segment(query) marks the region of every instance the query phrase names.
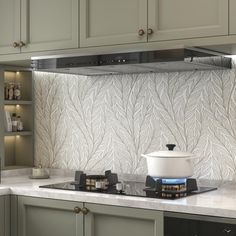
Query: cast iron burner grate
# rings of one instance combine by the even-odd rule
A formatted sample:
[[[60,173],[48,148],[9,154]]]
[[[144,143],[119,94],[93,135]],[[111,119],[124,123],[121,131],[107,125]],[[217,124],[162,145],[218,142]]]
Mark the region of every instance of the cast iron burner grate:
[[[42,188],[56,189],[76,191],[85,192],[93,192],[97,193],[110,194],[132,196],[152,198],[171,199],[176,199],[184,197],[216,190],[218,188],[212,187],[207,187],[197,186],[197,180],[192,178],[182,179],[159,179],[155,177],[147,176],[145,183],[126,181],[121,183],[118,179],[118,175],[110,171],[106,171],[104,175],[87,175],[81,171],[76,171],[75,176],[75,181],[71,182],[67,182],[48,185],[40,186]]]

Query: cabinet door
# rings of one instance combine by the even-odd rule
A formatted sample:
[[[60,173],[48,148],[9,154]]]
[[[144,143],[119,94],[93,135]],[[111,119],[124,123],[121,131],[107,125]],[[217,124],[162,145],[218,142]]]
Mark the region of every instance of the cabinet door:
[[[148,27],[152,29],[153,33],[149,35],[149,41],[154,41],[169,40],[189,38],[195,38],[213,36],[228,35],[228,0],[177,0],[149,0],[148,9]]]
[[[9,196],[0,196],[0,236],[10,236],[10,200]]]
[[[5,211],[5,206],[4,197],[1,196],[0,199],[0,235],[3,235],[4,236],[5,232],[4,234],[5,230],[5,213],[4,215]]]
[[[227,235],[228,236],[232,236],[236,235],[236,225],[234,224],[223,223],[213,222],[208,222],[200,221],[199,224],[198,236],[206,236],[210,235],[219,236],[223,236]]]
[[[189,219],[177,218],[169,217],[165,217],[164,220],[164,231],[166,236],[198,236],[198,221]]]
[[[0,50],[0,54],[2,54],[19,53],[20,51],[19,47],[15,48],[13,47],[13,43],[15,42],[19,42],[20,40],[20,0],[0,0]]]
[[[75,206],[81,207],[82,204],[74,202],[56,200],[35,198],[25,197],[19,197],[18,206],[18,236],[83,236],[83,217],[82,213],[77,215],[74,211]]]
[[[229,15],[230,14],[229,22],[230,26],[230,34],[236,34],[236,1],[234,0],[230,0],[229,5],[230,3],[229,7],[230,11]]]
[[[78,40],[78,34],[79,30],[78,23],[78,0],[22,0],[22,10],[21,15],[22,19],[21,26],[22,33],[21,36],[21,40],[27,45],[21,48],[22,52],[50,50],[60,49],[77,48],[79,43]]]
[[[148,210],[136,209],[121,207],[108,206],[92,204],[85,204],[85,206],[89,211],[84,220],[85,231],[85,236],[148,236],[163,236],[163,213],[161,212]]]
[[[132,43],[143,42],[147,42],[147,34],[145,33],[140,37],[138,31],[142,29],[145,31],[147,26],[147,0],[84,0],[80,0],[80,45],[82,47],[95,46],[110,45]]]

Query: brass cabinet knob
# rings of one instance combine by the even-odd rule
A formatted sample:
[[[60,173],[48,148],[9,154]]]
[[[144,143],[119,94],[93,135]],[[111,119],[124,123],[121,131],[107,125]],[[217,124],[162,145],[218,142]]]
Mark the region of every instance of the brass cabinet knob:
[[[138,32],[139,37],[140,36],[143,36],[145,33],[146,32],[142,29],[141,28]]]
[[[19,46],[20,47],[24,47],[26,44],[22,41],[20,41]]]
[[[88,214],[89,210],[85,207],[84,206],[81,210],[81,211],[84,215]]]
[[[81,212],[81,208],[79,207],[75,207],[74,209],[74,213],[79,214]]]
[[[148,27],[147,34],[150,35],[154,33],[153,29],[149,28]]]
[[[14,49],[15,48],[16,48],[20,46],[19,43],[15,42],[13,44]]]

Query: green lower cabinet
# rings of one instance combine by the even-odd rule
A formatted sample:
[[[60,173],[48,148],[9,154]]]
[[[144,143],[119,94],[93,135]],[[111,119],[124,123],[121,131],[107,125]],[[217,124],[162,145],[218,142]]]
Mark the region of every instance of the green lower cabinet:
[[[47,199],[36,198],[26,197],[18,197],[18,236],[83,236],[83,214],[78,214],[74,211],[76,207],[82,208],[82,203],[73,202]]]
[[[163,212],[148,210],[138,209],[123,207],[119,207],[103,205],[93,204],[87,204],[86,202],[85,207],[89,211],[85,216],[84,223],[84,227],[85,236],[163,236]]]
[[[13,224],[18,226],[18,234],[13,234],[10,236],[91,236],[163,236],[163,229],[164,225],[163,218],[163,212],[149,210],[137,209],[125,207],[119,207],[95,204],[81,203],[66,201],[27,197],[18,196],[18,203],[17,224]]]
[[[9,196],[0,196],[0,236],[10,236],[10,200]]]
[[[0,197],[0,236],[4,236],[5,232],[4,234],[5,229],[4,231],[5,225],[5,212],[4,214],[5,210],[4,201],[4,197]]]

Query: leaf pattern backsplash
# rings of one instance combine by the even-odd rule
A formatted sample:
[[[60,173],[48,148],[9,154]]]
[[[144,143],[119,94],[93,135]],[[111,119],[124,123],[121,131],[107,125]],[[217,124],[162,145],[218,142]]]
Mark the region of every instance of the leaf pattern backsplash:
[[[41,164],[45,167],[103,171],[109,168],[118,173],[139,174],[147,174],[146,160],[141,157],[141,153],[149,153],[156,150],[165,149],[166,143],[175,143],[178,150],[191,152],[196,156],[194,168],[195,176],[199,178],[230,180],[236,180],[236,70],[227,71],[197,71],[176,73],[148,74],[140,74],[90,77],[40,72],[34,72],[35,88],[35,147],[36,151],[35,164]]]

